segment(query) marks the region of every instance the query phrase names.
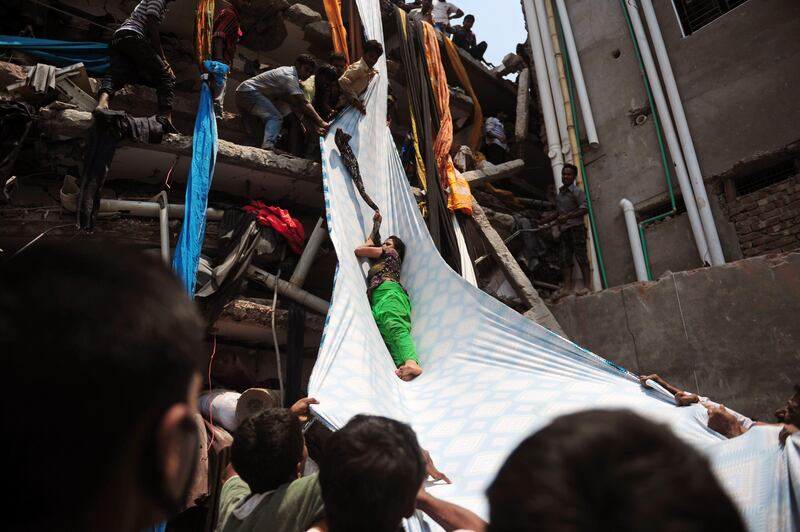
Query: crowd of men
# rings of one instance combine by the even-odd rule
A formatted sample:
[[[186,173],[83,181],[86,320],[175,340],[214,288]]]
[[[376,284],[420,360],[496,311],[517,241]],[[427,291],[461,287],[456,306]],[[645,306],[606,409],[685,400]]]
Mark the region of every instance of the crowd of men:
[[[70,243],[34,246],[0,267],[4,279],[14,279],[0,293],[0,351],[7,354],[5,421],[16,429],[7,439],[8,477],[14,484],[7,496],[6,529],[12,531],[66,530],[138,532],[183,510],[198,457],[197,399],[208,354],[203,344],[204,326],[195,305],[187,297],[179,280],[156,257],[131,248]],[[640,530],[645,522],[648,530],[745,530],[738,511],[713,474],[706,458],[663,427],[628,411],[592,410],[559,417],[521,443],[505,461],[488,489],[489,523],[469,510],[434,497],[423,488],[428,476],[449,482],[435,467],[408,425],[379,416],[359,415],[325,440],[318,457],[319,473],[303,476],[308,452],[302,429],[314,399],[304,399],[288,409],[272,408],[245,419],[234,432],[230,466],[222,485],[217,531],[267,531],[398,532],[402,520],[420,509],[446,530],[505,531],[538,530]],[[798,431],[800,423],[800,387],[777,414],[784,428],[781,440]],[[726,408],[674,387],[656,375],[642,376],[643,383],[654,380],[674,392],[677,404],[700,402],[726,416]],[[748,429],[742,426],[726,435],[735,437]]]

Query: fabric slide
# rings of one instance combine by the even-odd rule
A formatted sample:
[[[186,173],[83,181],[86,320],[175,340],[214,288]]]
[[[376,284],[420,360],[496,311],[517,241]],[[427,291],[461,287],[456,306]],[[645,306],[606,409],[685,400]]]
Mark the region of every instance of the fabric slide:
[[[484,493],[505,458],[521,440],[559,415],[589,408],[627,408],[670,427],[680,437],[707,454],[722,483],[737,502],[751,531],[789,531],[799,529],[800,434],[780,446],[777,427],[755,427],[743,436],[728,441],[706,427],[707,415],[702,406],[679,408],[650,391],[643,390],[633,375],[530,321],[461,278],[439,256],[413,198],[386,122],[387,82],[385,58],[366,95],[367,116],[350,109],[332,126],[330,134],[322,141],[324,186],[328,226],[339,260],[332,300],[318,357],[308,391],[321,402],[313,408],[318,418],[335,430],[360,413],[383,415],[410,423],[440,469],[450,476],[454,484],[428,487],[434,495],[462,505],[485,517],[488,513]],[[366,292],[367,262],[354,256],[353,250],[364,241],[372,225],[372,213],[355,190],[333,139],[336,127],[353,136],[350,144],[357,155],[367,192],[381,208],[383,216],[382,235],[398,235],[407,245],[401,281],[411,297],[413,337],[425,373],[413,382],[401,382],[394,374],[394,365],[371,314]],[[357,0],[367,37],[383,41],[379,0]],[[424,529],[424,522],[411,520],[408,530]]]

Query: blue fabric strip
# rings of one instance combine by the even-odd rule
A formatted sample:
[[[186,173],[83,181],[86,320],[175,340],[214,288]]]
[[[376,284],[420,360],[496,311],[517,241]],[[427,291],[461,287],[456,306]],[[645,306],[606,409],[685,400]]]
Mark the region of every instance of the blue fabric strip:
[[[60,67],[67,66],[78,63],[83,63],[89,73],[102,74],[107,72],[110,66],[110,58],[107,44],[91,42],[76,42],[41,39],[4,35],[0,35],[0,49],[20,50],[30,54],[45,63]]]
[[[229,70],[227,65],[212,61],[204,61],[205,70],[210,74],[210,80],[205,78],[201,84],[201,93],[194,131],[192,159],[186,188],[184,220],[173,260],[173,269],[181,279],[190,297],[194,297],[197,270],[205,232],[208,195],[212,183],[218,144],[217,127],[213,107],[213,101],[209,82],[220,84],[221,76]]]

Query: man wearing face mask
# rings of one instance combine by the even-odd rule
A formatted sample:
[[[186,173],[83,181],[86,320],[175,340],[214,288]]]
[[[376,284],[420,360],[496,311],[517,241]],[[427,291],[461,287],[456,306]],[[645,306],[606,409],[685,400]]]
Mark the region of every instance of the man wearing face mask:
[[[193,417],[197,412],[196,400],[201,380],[199,370],[206,357],[201,318],[176,277],[159,260],[135,250],[108,245],[87,245],[71,242],[67,245],[38,244],[5,262],[0,268],[4,280],[0,296],[0,350],[6,358],[4,377],[8,401],[3,401],[3,426],[9,431],[6,476],[14,481],[6,500],[6,531],[100,531],[135,532],[168,518],[181,509],[192,481],[198,450],[198,435]]]

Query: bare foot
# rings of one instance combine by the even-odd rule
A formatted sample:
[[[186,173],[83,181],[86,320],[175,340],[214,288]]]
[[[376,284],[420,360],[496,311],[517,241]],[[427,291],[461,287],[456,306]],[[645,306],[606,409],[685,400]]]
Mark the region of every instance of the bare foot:
[[[108,110],[109,108],[109,95],[104,92],[100,94],[98,102],[96,109],[101,110]]]
[[[421,375],[423,371],[419,364],[414,361],[410,360],[395,371],[396,375],[403,381],[410,381]]]

